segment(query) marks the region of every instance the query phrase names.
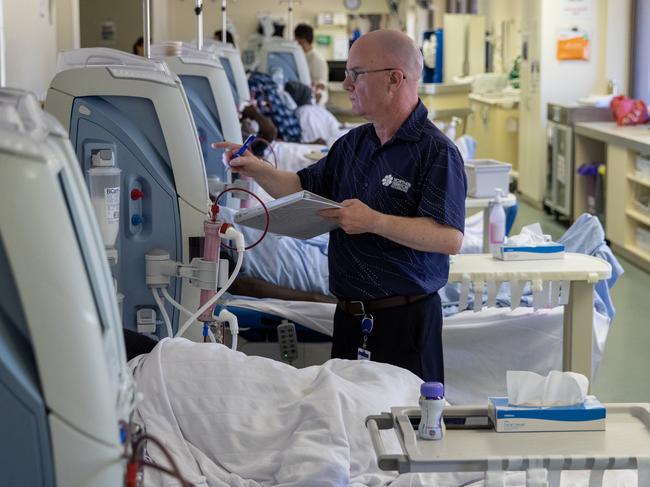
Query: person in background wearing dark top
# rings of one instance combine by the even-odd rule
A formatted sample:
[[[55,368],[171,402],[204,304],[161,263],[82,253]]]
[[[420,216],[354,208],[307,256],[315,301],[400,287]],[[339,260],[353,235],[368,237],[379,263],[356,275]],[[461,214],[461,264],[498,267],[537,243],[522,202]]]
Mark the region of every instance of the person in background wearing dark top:
[[[222,30],[216,30],[213,35],[213,39],[217,41],[222,42],[222,38],[223,32]],[[234,38],[231,32],[230,31],[226,31],[226,42],[230,44],[235,45]]]
[[[144,40],[142,36],[140,36],[133,45],[132,50],[133,54],[141,56],[144,56]]]
[[[337,223],[339,227],[330,233],[328,262],[330,291],[339,299],[334,321],[332,357],[349,359],[368,358],[409,369],[426,381],[444,381],[441,302],[437,291],[448,281],[449,255],[459,252],[463,236],[467,185],[462,158],[454,144],[431,123],[426,108],[418,98],[418,86],[423,64],[421,52],[409,37],[399,31],[377,30],[360,37],[349,51],[344,87],[352,104],[353,111],[371,122],[354,129],[337,140],[323,159],[297,173],[278,170],[255,157],[248,151],[241,157],[232,157],[241,145],[225,142],[212,144],[217,148],[228,148],[226,156],[233,171],[254,178],[271,196],[278,198],[304,189],[342,203],[342,208],[322,210],[321,215]]]

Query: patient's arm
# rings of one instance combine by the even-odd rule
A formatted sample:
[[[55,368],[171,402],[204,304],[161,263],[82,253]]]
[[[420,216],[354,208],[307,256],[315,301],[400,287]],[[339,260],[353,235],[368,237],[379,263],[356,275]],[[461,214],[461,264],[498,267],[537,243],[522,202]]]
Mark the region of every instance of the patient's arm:
[[[295,301],[307,301],[331,303],[336,303],[336,298],[318,293],[297,290],[276,285],[260,279],[242,276],[238,276],[228,291],[233,294],[261,298],[271,298]]]

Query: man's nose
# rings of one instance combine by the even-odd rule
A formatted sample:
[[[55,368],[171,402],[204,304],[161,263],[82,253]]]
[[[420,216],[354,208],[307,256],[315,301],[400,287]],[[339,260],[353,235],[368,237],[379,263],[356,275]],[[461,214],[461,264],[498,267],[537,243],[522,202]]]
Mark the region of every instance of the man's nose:
[[[349,91],[353,91],[354,87],[354,85],[348,76],[346,76],[342,83],[342,86],[344,90]]]

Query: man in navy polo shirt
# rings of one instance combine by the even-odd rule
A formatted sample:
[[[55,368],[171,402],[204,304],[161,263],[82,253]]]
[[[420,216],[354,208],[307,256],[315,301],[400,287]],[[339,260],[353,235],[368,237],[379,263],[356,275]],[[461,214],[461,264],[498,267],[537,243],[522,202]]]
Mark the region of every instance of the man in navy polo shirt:
[[[371,122],[355,129],[336,141],[327,155],[317,163],[296,173],[277,170],[247,153],[230,161],[233,171],[252,177],[272,196],[279,197],[305,189],[342,203],[343,208],[321,211],[322,215],[337,222],[339,228],[330,233],[329,252],[330,289],[339,300],[334,320],[332,358],[366,358],[407,368],[425,380],[444,381],[441,304],[437,291],[448,281],[449,255],[459,252],[464,230],[466,183],[462,159],[455,146],[428,120],[427,110],[418,98],[417,89],[422,67],[422,55],[411,39],[399,31],[381,30],[364,35],[355,42],[350,51],[343,86],[351,100],[353,111]],[[237,145],[222,143],[215,146],[236,149]]]

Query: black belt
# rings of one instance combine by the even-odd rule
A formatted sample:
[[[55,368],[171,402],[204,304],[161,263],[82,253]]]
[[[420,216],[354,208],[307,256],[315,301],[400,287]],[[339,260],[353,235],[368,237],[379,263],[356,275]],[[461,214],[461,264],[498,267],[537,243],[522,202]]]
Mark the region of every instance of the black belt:
[[[400,306],[417,302],[427,297],[429,295],[423,294],[422,295],[408,296],[395,296],[367,301],[353,300],[341,300],[339,299],[337,304],[339,308],[349,314],[356,316],[361,316],[374,311]]]

